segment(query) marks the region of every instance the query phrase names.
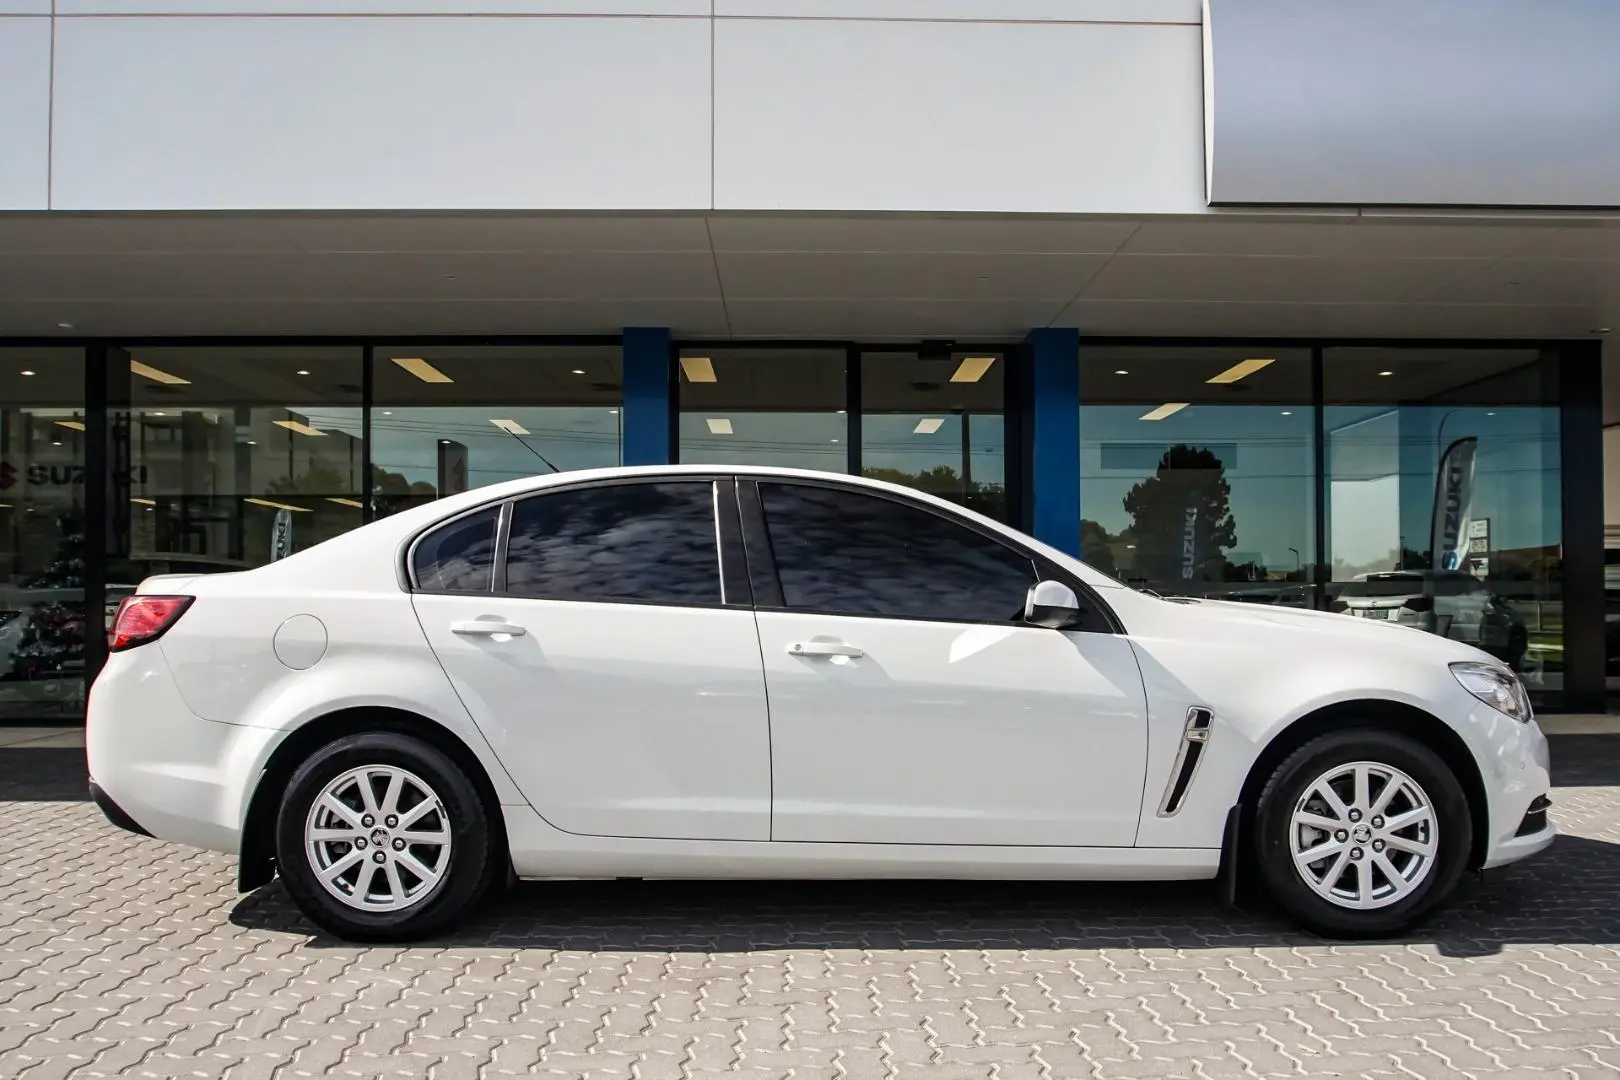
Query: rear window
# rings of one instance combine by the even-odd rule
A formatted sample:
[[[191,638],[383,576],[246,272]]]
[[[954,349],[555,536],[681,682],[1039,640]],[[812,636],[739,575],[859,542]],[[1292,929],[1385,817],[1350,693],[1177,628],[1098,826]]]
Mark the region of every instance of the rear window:
[[[456,520],[425,536],[416,546],[413,567],[417,589],[430,592],[489,592],[492,588],[498,509],[492,508]]]

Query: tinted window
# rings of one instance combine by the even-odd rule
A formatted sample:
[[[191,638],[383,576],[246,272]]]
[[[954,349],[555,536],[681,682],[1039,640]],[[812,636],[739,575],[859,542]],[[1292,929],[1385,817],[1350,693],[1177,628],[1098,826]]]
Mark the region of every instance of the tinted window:
[[[513,593],[550,599],[592,601],[611,600],[700,605],[722,602],[712,488],[709,482],[685,482],[613,485],[550,493],[516,503],[507,552],[507,588]]]
[[[414,571],[418,588],[426,591],[485,592],[492,588],[498,510],[490,509],[457,520],[424,537],[417,546],[414,557]]]
[[[999,543],[936,514],[877,496],[812,486],[760,484],[760,493],[787,608],[799,610],[960,621],[1006,622],[1021,618],[1027,590],[1037,580],[1031,560]]]

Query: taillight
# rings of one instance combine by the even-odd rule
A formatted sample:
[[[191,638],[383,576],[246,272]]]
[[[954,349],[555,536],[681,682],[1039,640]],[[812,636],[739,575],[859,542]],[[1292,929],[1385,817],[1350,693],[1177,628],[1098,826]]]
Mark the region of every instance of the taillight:
[[[195,597],[183,596],[131,595],[122,601],[115,615],[113,627],[108,636],[108,649],[113,652],[125,650],[153,641],[169,629],[192,603]]]

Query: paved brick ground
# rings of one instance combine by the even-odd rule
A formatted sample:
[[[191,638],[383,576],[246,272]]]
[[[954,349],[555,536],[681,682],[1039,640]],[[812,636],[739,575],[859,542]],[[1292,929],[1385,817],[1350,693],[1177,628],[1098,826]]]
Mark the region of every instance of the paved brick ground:
[[[869,1078],[1362,1077],[1555,1076],[1612,1079],[1620,1065],[1620,736],[1555,739],[1556,817],[1567,835],[1542,859],[1468,886],[1457,907],[1407,942],[1339,947],[1300,936],[1270,917],[1221,909],[1211,888],[939,885],[535,885],[522,887],[450,941],[407,949],[350,947],[314,935],[274,886],[245,898],[234,894],[230,862],[119,833],[84,801],[78,750],[0,749],[0,1077],[460,1077],[522,1075],[647,1079],[704,1076]]]

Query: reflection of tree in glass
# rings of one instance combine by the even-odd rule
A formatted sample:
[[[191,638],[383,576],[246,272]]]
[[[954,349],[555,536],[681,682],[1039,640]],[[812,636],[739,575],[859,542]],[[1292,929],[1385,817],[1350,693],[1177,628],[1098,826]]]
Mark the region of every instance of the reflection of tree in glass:
[[[1095,569],[1110,576],[1119,577],[1119,572],[1112,548],[1120,539],[1112,535],[1098,522],[1082,519],[1081,524],[1081,559]]]
[[[937,515],[873,495],[806,486],[762,484],[760,493],[787,607],[800,610],[954,620],[1005,622],[1021,615],[1028,588],[1035,580],[1031,561],[994,541]]]
[[[438,496],[435,484],[419,481],[413,482],[401,473],[389,472],[374,464],[371,468],[371,481],[370,492],[374,513],[381,518],[410,507],[433,501]]]
[[[1004,485],[984,483],[970,480],[965,483],[954,468],[942,465],[913,473],[893,468],[869,467],[861,469],[864,477],[908,487],[949,500],[999,521],[1007,521],[1007,499]]]
[[[418,585],[428,591],[479,592],[491,589],[498,513],[490,510],[463,518],[428,535],[418,546],[415,553],[415,568]]]
[[[683,604],[713,604],[721,601],[712,488],[707,482],[624,484],[545,494],[519,502],[514,509],[507,552],[507,583],[512,592],[551,599],[591,601],[612,599]]]
[[[1139,567],[1160,582],[1224,580],[1225,550],[1236,544],[1235,522],[1230,512],[1230,489],[1221,460],[1209,450],[1180,444],[1171,447],[1161,458],[1154,475],[1132,487],[1123,500],[1124,509],[1133,517],[1132,529],[1138,548]],[[1186,550],[1190,518],[1192,551]]]

